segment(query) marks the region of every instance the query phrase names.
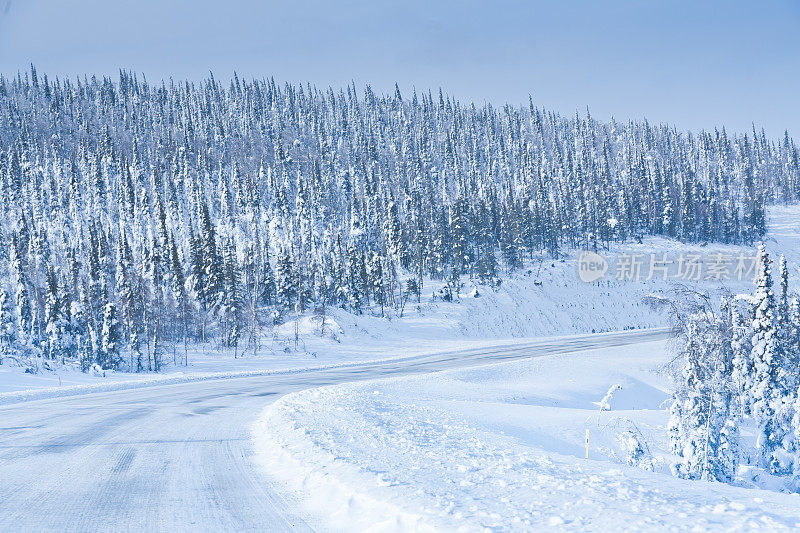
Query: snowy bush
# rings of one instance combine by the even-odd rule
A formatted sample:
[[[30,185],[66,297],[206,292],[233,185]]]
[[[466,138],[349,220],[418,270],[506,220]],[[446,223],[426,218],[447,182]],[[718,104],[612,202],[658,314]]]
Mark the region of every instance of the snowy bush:
[[[628,429],[623,432],[618,436],[618,440],[623,450],[625,463],[629,466],[639,467],[647,469],[652,469],[652,462],[644,444],[640,438],[638,432]]]

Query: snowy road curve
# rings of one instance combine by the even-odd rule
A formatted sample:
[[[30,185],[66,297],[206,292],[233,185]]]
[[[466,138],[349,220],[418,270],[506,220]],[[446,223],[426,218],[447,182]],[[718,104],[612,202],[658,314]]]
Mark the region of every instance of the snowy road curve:
[[[256,531],[309,530],[308,526],[292,511],[294,502],[286,501],[254,465],[250,427],[263,408],[283,394],[316,386],[435,371],[596,348],[626,345],[667,337],[667,330],[640,330],[549,339],[495,348],[434,354],[386,362],[361,364],[331,369],[309,370],[290,374],[195,382],[34,401],[0,407],[0,531]]]

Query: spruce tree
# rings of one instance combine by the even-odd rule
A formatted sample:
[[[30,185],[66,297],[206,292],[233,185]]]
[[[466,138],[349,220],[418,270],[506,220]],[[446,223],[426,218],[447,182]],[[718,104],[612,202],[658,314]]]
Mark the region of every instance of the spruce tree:
[[[225,346],[234,348],[234,356],[238,356],[238,346],[241,335],[242,317],[241,284],[241,276],[233,242],[229,242],[224,248],[224,284],[220,310],[225,326],[225,336],[224,340]]]
[[[217,246],[216,231],[213,223],[209,214],[208,206],[203,203],[202,210],[202,282],[203,284],[201,292],[204,302],[205,309],[216,309],[220,302],[220,293],[222,289],[222,267]]]
[[[346,290],[347,298],[350,308],[357,314],[361,314],[362,310],[362,303],[364,299],[363,289],[364,287],[364,281],[362,277],[362,256],[360,250],[354,245],[350,245],[347,249],[347,279]]]
[[[188,365],[188,324],[190,317],[190,309],[186,291],[186,282],[183,269],[179,255],[176,241],[174,235],[169,239],[169,247],[170,251],[169,264],[172,297],[176,304],[181,328],[181,336],[183,340],[184,356],[184,365]]]
[[[465,272],[470,264],[469,235],[469,230],[466,215],[466,202],[463,197],[459,196],[452,205],[450,219],[450,232],[452,241],[452,248],[453,266],[459,274]]]
[[[104,305],[101,339],[101,350],[98,360],[98,364],[104,369],[118,369],[121,361],[120,352],[121,337],[117,314],[117,310],[115,304],[109,301]]]
[[[680,353],[684,361],[679,384],[674,396],[668,429],[672,449],[678,460],[672,467],[678,477],[718,481],[729,481],[734,477],[738,450],[738,434],[735,411],[732,402],[734,395],[730,388],[730,375],[732,368],[732,353],[727,309],[728,303],[724,301],[720,315],[706,309],[694,312],[682,326],[681,337],[684,342]]]
[[[13,321],[13,314],[10,293],[4,288],[0,286],[0,364],[2,364],[4,357],[13,354],[15,334],[15,327]]]
[[[373,252],[369,267],[369,276],[371,288],[374,298],[376,304],[380,305],[382,318],[384,315],[384,308],[386,304],[386,299],[384,277],[381,257],[377,254]]]
[[[292,259],[288,249],[283,249],[276,267],[276,280],[277,302],[279,308],[285,312],[293,309],[298,292],[294,272]]]
[[[55,272],[51,266],[47,273],[47,293],[45,305],[45,333],[47,336],[47,345],[46,354],[49,359],[54,360],[61,358],[63,349],[62,345],[63,339],[62,310],[62,304],[59,297],[59,290]]]
[[[789,280],[788,269],[785,257],[781,254],[779,262],[779,276],[780,282],[779,295],[777,305],[777,319],[779,331],[782,336],[786,335],[790,318],[789,315],[789,296],[788,292]]]
[[[774,468],[773,453],[779,446],[783,438],[785,429],[776,423],[776,410],[785,393],[784,354],[778,332],[777,311],[772,289],[773,285],[768,255],[762,243],[758,248],[757,265],[756,291],[753,297],[752,344],[751,358],[753,362],[753,386],[750,392],[753,415],[758,425],[758,446],[764,467]]]

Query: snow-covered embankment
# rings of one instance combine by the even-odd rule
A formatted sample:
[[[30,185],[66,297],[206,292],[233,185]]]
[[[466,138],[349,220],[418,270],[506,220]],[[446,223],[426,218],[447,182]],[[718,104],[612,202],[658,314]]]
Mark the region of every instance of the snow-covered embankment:
[[[543,527],[606,530],[624,524],[627,529],[718,528],[800,528],[800,496],[680,480],[669,475],[665,428],[669,385],[659,370],[668,359],[665,340],[494,365],[472,369],[315,389],[288,395],[266,409],[255,428],[257,455],[262,467],[298,497],[309,514],[329,529],[352,530],[498,529],[523,531]],[[628,436],[632,430],[645,448],[637,468],[625,464],[632,457]],[[614,384],[622,387],[610,396],[609,411],[600,412],[598,404]],[[585,459],[587,429],[589,438],[589,460]]]

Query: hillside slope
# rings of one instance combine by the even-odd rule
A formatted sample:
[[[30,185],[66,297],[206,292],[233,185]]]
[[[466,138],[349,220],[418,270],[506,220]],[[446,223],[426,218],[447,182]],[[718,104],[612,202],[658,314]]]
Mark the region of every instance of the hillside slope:
[[[287,396],[265,410],[253,433],[263,469],[304,502],[309,517],[325,516],[334,529],[346,530],[350,524],[385,531],[416,529],[527,531],[533,529],[610,530],[625,524],[625,529],[783,530],[800,528],[800,495],[780,493],[790,488],[755,471],[742,473],[735,486],[676,479],[670,472],[671,455],[666,430],[672,385],[666,367],[674,356],[668,341],[657,341],[621,348],[603,349],[442,373],[309,390]],[[560,297],[541,301],[536,285],[521,295],[520,284],[485,298],[503,312],[483,317],[480,303],[465,303],[465,315],[472,313],[476,330],[493,331],[502,321],[523,331],[577,327],[570,320],[571,312],[584,327],[625,320],[635,326],[639,320],[665,321],[635,299],[653,291],[669,291],[659,283],[612,282],[609,288],[566,281],[545,268],[542,287],[551,286]],[[767,244],[773,254],[786,253],[792,278],[798,278],[800,207],[786,206],[772,209]],[[648,250],[690,253],[693,249],[673,242],[646,242],[625,251]],[[718,283],[708,280],[694,285],[701,290],[752,290],[752,281]],[[751,428],[742,427],[742,439],[754,440]]]

